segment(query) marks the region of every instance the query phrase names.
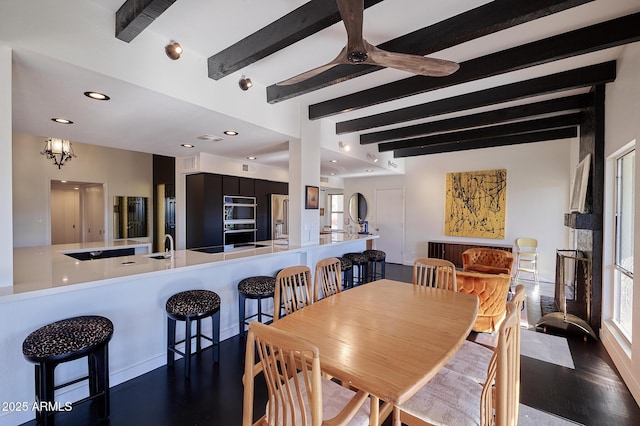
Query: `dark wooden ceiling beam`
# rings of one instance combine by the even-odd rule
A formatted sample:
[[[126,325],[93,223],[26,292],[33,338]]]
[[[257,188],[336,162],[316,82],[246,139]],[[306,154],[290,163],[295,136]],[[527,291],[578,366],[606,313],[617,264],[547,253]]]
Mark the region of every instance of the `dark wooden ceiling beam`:
[[[545,130],[577,126],[581,123],[582,117],[581,112],[572,113],[537,119],[521,121],[504,125],[491,126],[452,132],[438,134],[434,135],[391,142],[382,143],[378,145],[379,152],[393,151],[403,149],[419,147],[422,148],[430,146],[452,143],[458,143],[481,139],[500,137],[510,135],[535,132]]]
[[[336,133],[340,134],[354,132],[438,115],[458,111],[497,104],[499,103],[567,90],[581,88],[599,84],[604,84],[615,80],[616,74],[616,61],[611,61],[594,65],[518,82],[421,104],[351,120],[336,123]]]
[[[444,77],[434,77],[414,76],[309,106],[309,119],[316,119],[358,109],[409,96],[530,67],[633,42],[640,40],[640,13],[638,13],[576,30],[466,61],[460,64],[460,69],[452,75]]]
[[[519,144],[557,140],[577,137],[578,131],[577,127],[572,127],[540,131],[536,132],[504,136],[493,138],[476,140],[459,143],[450,143],[431,146],[423,148],[411,148],[394,151],[394,158],[399,158],[441,153],[505,146]]]
[[[118,10],[115,16],[115,37],[126,42],[130,42],[177,0],[126,0]]]
[[[223,50],[208,58],[208,76],[214,80],[218,80],[227,75],[245,67],[261,59],[340,21],[341,19],[335,0],[312,0],[270,24]],[[368,8],[384,0],[365,0],[364,7]]]
[[[589,2],[594,0],[496,0],[429,26],[378,45],[379,49],[410,54],[427,55],[461,43],[521,24]],[[380,67],[360,65],[358,66],[340,65],[310,79],[294,85],[282,86],[270,85],[267,89],[267,102],[275,103],[298,96],[381,69]]]
[[[437,133],[506,122],[523,118],[558,112],[584,109],[590,107],[590,93],[581,94],[521,105],[453,118],[425,123],[377,132],[373,132],[360,135],[360,144],[364,145],[369,144],[403,139]]]

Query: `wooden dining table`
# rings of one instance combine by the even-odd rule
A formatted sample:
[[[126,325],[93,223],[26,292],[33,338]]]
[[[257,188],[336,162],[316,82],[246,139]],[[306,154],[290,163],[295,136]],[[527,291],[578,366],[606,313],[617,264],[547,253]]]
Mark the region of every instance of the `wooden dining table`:
[[[305,338],[319,347],[321,368],[326,373],[358,389],[368,392],[371,398],[370,425],[379,425],[391,411],[394,405],[403,404],[423,386],[451,359],[471,330],[477,314],[479,303],[477,296],[385,279],[361,285],[321,300],[274,322],[272,326]]]

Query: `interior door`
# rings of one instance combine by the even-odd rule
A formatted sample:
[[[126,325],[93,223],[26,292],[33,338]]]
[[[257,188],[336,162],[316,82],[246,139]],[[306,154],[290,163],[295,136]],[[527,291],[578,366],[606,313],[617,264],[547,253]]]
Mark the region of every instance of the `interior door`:
[[[81,242],[80,223],[80,213],[79,190],[57,190],[51,189],[51,244],[56,244],[77,243]]]
[[[98,185],[94,186],[85,187],[83,204],[84,208],[84,242],[96,242],[105,240],[104,211],[104,193],[102,185]]]
[[[402,264],[404,258],[403,254],[404,242],[404,189],[379,189],[375,191],[376,225],[374,229],[374,233],[379,235],[379,239],[374,240],[376,249],[386,252],[386,261],[392,263]]]

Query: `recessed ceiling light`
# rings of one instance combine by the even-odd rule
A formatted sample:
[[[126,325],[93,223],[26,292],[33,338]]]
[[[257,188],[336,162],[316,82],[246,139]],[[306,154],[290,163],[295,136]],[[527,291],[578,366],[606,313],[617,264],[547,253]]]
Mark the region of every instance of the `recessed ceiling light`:
[[[333,159],[329,161],[332,163],[338,163],[339,161],[340,160]]]
[[[186,144],[181,144],[182,147],[188,148],[192,148],[195,146],[191,144],[188,144],[184,143]]]
[[[254,156],[247,156],[249,157],[245,157],[249,160],[255,160],[258,158]]]
[[[236,131],[230,130],[226,130],[228,131],[224,131],[223,133],[230,136],[234,136],[238,135],[238,132]]]
[[[98,92],[90,91],[86,91],[88,92],[84,92],[84,95],[92,99],[97,100],[105,101],[110,100],[110,97],[102,93]]]
[[[67,119],[56,117],[52,118],[51,119],[51,120],[57,123],[62,124],[73,124],[73,121]]]
[[[367,169],[364,171],[368,172],[372,172],[375,170],[371,169]]]
[[[332,176],[335,176],[335,173],[333,172],[329,174]]]

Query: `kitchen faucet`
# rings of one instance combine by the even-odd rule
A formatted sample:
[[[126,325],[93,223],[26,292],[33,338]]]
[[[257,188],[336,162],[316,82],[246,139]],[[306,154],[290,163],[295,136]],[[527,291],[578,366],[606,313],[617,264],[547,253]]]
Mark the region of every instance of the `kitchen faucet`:
[[[166,234],[164,238],[165,244],[165,254],[168,250],[168,257],[172,259],[173,259],[174,255],[174,242],[173,238],[170,234]],[[167,237],[169,240],[169,248],[166,247],[166,243]],[[167,257],[166,254],[165,257]]]

